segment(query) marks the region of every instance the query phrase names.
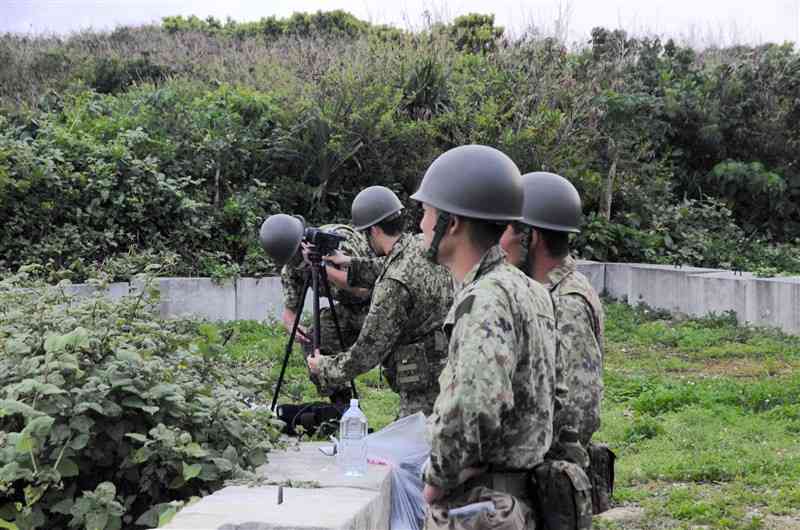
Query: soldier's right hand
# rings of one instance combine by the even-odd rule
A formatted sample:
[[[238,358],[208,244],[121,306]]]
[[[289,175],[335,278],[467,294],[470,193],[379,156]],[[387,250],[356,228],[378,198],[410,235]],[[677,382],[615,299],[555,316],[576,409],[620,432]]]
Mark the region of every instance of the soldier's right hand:
[[[334,254],[324,256],[323,259],[327,262],[338,267],[345,268],[350,264],[352,258],[338,250],[336,250]]]

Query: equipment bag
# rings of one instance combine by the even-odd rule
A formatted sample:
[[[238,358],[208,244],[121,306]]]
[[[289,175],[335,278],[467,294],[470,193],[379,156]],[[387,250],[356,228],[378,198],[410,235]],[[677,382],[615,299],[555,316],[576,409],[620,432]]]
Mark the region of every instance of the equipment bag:
[[[548,460],[535,467],[531,477],[532,485],[531,495],[536,507],[537,529],[550,530],[590,530],[592,525],[592,496],[590,480],[581,467],[573,463],[561,460]]]
[[[296,430],[298,426],[302,426],[306,435],[315,435],[319,429],[320,437],[338,433],[338,423],[344,411],[343,407],[323,402],[312,402],[300,404],[282,404],[277,407],[276,414],[285,424],[283,432],[289,435],[295,436],[299,434]]]
[[[602,513],[610,509],[610,500],[613,494],[614,478],[614,467],[616,456],[609,448],[606,444],[598,444],[590,443],[588,449],[590,461],[589,476],[592,487],[592,505],[594,514]]]

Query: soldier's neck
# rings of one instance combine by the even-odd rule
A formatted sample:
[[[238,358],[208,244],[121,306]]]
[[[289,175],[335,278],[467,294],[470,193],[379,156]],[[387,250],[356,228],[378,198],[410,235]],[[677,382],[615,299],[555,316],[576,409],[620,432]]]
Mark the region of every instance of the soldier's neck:
[[[545,284],[548,283],[548,276],[551,271],[561,265],[563,258],[554,258],[547,253],[537,252],[531,264],[531,277],[541,284]]]
[[[383,254],[384,256],[388,256],[392,251],[397,242],[402,238],[402,234],[394,236],[386,236],[381,242]]]
[[[467,244],[463,244],[458,246],[451,262],[446,265],[450,270],[453,277],[458,284],[462,284],[467,274],[476,266],[480,263],[486,251]]]

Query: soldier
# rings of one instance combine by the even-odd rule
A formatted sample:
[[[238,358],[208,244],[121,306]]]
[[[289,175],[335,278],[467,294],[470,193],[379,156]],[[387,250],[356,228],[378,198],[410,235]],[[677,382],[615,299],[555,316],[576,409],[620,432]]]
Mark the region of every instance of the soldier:
[[[378,256],[386,256],[374,287],[370,307],[358,338],[348,350],[332,357],[322,357],[317,352],[307,360],[310,371],[318,375],[323,385],[338,386],[380,364],[392,389],[400,395],[400,417],[421,411],[429,415],[438,390],[438,380],[446,355],[446,341],[441,326],[453,299],[452,282],[446,270],[426,260],[422,237],[403,233],[402,205],[393,192],[383,186],[372,186],[359,193],[354,200],[352,207],[353,225],[365,231],[369,243]],[[347,278],[350,285],[362,285],[372,280],[374,267],[368,260],[350,259],[340,256],[331,260],[347,267]]]
[[[350,347],[357,338],[369,308],[371,285],[366,285],[361,288],[338,287],[335,282],[331,282],[331,295],[336,302],[335,310],[345,348]],[[281,270],[281,281],[285,308],[282,317],[282,321],[287,330],[291,330],[304,293],[303,289],[309,266],[299,250]],[[338,224],[327,224],[319,228],[348,238],[341,243],[341,249],[351,255],[363,257],[368,259],[374,255],[365,237],[350,226]],[[320,342],[326,355],[342,350],[335,327],[330,308],[322,308],[320,312]],[[320,394],[329,396],[332,402],[338,405],[345,405],[349,403],[351,392],[347,384],[326,388],[321,387],[316,377],[312,375],[311,379]],[[297,332],[297,339],[304,348],[309,348],[311,340],[310,332],[300,325]]]
[[[523,175],[524,198],[522,223],[510,225],[504,234],[501,243],[511,262],[548,289],[555,305],[558,336],[558,380],[566,386],[563,408],[556,416],[555,434],[564,424],[574,428],[582,445],[587,448],[592,436],[600,427],[600,406],[603,390],[602,378],[604,313],[600,299],[586,277],[576,270],[575,260],[569,255],[569,233],[578,233],[582,215],[580,197],[573,185],[561,176],[544,172],[536,172]]]
[[[533,468],[541,463],[552,439],[555,346],[553,306],[545,289],[508,263],[498,243],[507,223],[520,220],[523,196],[519,168],[503,153],[490,147],[470,144],[447,151],[431,163],[413,200],[423,202],[424,216],[420,224],[432,258],[446,266],[461,286],[443,327],[449,336],[448,361],[439,379],[441,391],[428,422],[431,445],[430,460],[424,471],[424,499],[430,504],[425,528],[535,528],[532,500],[529,495],[528,482]],[[448,511],[483,501],[492,501],[496,510],[466,519],[457,518]]]

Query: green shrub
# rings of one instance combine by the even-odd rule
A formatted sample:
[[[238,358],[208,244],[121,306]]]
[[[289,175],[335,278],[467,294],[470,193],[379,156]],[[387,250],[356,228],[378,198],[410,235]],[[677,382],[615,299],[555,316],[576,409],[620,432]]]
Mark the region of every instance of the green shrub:
[[[163,65],[153,64],[146,54],[143,58],[133,59],[102,58],[97,60],[94,67],[93,78],[90,84],[98,93],[111,94],[126,90],[130,86],[135,83],[159,83],[174,73],[172,69]]]
[[[253,359],[236,361],[222,355],[219,336],[201,328],[198,335],[193,324],[161,321],[155,317],[149,279],[142,277],[139,291],[116,303],[97,296],[75,301],[66,296],[70,284],[64,282],[54,287],[32,280],[27,269],[0,282],[0,498],[0,524],[13,524],[20,529],[61,528],[111,529],[155,526],[163,514],[175,509],[167,503],[214,491],[230,478],[247,476],[248,471],[263,463],[279,434],[275,419],[261,400],[270,386],[263,378],[271,364]],[[92,284],[100,290],[104,282],[97,281]]]

